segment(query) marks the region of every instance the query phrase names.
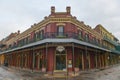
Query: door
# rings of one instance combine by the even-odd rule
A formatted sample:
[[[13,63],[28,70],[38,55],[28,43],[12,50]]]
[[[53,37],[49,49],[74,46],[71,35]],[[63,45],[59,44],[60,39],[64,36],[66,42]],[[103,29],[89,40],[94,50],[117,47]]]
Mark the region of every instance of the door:
[[[66,70],[66,55],[65,51],[61,52],[56,51],[56,54],[55,61],[56,59],[55,63],[56,61],[55,66],[55,70],[67,71]]]

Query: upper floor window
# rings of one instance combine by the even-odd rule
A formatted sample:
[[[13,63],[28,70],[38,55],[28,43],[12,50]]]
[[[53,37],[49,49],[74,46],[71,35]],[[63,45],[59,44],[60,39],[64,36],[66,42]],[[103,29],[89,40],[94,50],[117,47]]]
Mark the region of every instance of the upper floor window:
[[[58,26],[58,30],[57,33],[58,31],[58,36],[63,36],[64,34],[64,26]]]
[[[87,34],[85,34],[85,40],[88,41],[89,39],[89,35]]]
[[[35,35],[35,39],[34,37],[35,41],[38,40],[39,40],[39,32],[36,32]]]
[[[82,35],[82,31],[79,30],[78,33],[78,34],[81,39]]]
[[[37,31],[36,35],[36,39],[40,38],[39,37],[39,33]]]
[[[94,36],[93,41],[95,44],[96,42],[96,38]]]
[[[25,43],[28,44],[29,42],[29,37],[26,37]]]
[[[40,33],[39,37],[40,35],[40,39],[42,39],[44,34],[44,31],[42,30],[41,29]]]

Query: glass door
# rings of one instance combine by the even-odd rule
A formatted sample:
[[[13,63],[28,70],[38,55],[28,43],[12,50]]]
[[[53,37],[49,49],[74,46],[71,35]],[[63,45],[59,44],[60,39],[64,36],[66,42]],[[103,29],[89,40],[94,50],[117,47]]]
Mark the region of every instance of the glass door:
[[[66,70],[66,56],[65,51],[61,52],[56,51],[56,58],[55,56],[56,60],[55,62],[56,62],[55,66],[55,70],[67,71]]]

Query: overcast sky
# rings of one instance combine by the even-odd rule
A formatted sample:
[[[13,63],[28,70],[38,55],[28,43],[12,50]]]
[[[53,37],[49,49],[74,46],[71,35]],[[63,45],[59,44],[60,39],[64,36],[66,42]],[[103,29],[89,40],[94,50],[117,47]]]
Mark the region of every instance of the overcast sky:
[[[49,15],[50,13],[50,8],[51,6],[55,6],[56,7],[56,11],[61,12],[67,11],[66,10],[66,6],[71,6],[71,11],[73,16],[76,16],[78,20],[83,21],[86,25],[90,25],[93,29],[97,24],[102,24],[105,28],[113,34],[119,39],[120,39],[120,0],[0,0],[0,41],[3,37],[4,38],[10,34],[12,32],[16,32],[19,30],[22,32],[28,28],[35,23],[37,23],[44,19],[44,17]]]

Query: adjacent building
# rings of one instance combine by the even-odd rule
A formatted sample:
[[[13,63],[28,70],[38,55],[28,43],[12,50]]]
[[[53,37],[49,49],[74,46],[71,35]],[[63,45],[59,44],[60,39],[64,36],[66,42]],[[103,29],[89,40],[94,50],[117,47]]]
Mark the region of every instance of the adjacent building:
[[[28,29],[21,33],[18,31],[17,35],[13,37],[9,40],[4,43],[4,45],[1,41],[1,49],[0,56],[4,56],[4,59],[0,58],[5,63],[7,63],[9,67],[14,67],[20,69],[30,70],[35,71],[45,71],[49,72],[62,71],[73,72],[77,70],[85,70],[99,68],[104,68],[108,66],[118,64],[119,62],[120,51],[117,49],[118,43],[119,40],[102,26],[103,25],[97,25],[93,30],[89,25],[85,25],[83,21],[79,21],[76,17],[71,15],[71,9],[70,7],[66,7],[66,12],[55,12],[55,7],[51,7],[51,13],[50,15],[46,17],[40,22],[33,25]],[[4,47],[2,46],[7,46],[8,47]]]

